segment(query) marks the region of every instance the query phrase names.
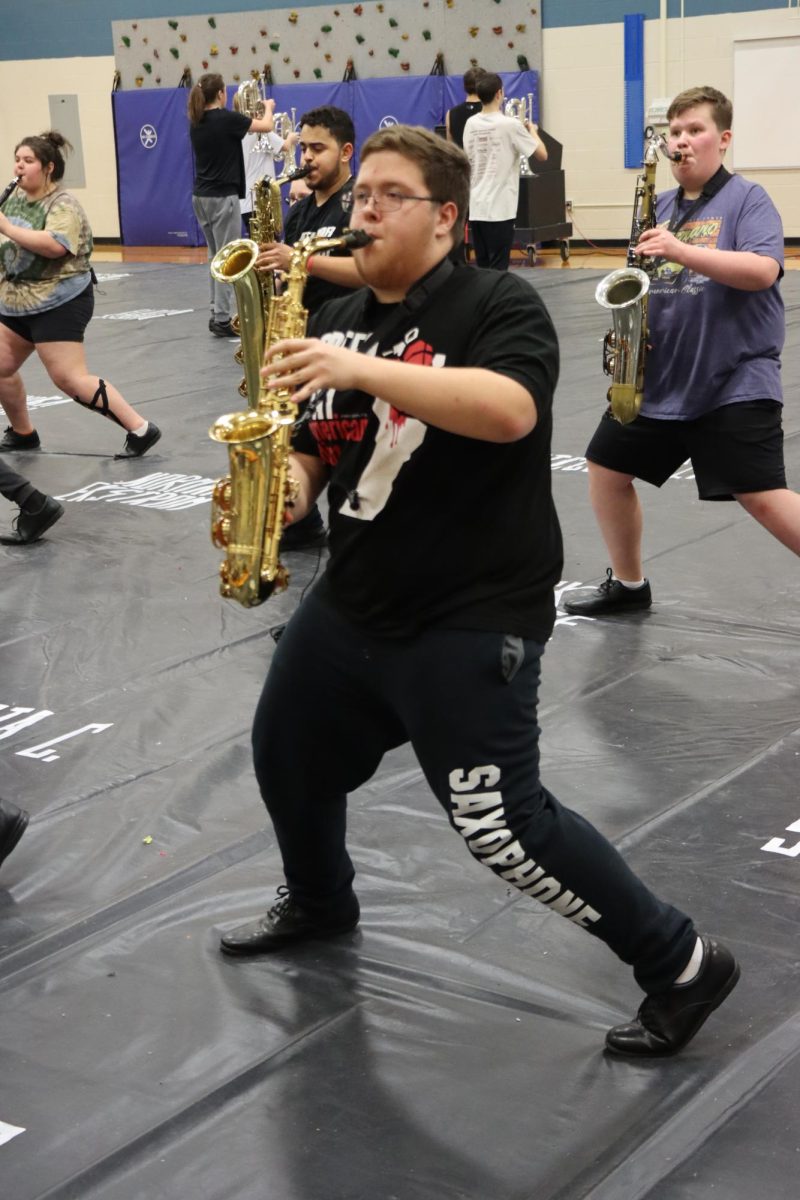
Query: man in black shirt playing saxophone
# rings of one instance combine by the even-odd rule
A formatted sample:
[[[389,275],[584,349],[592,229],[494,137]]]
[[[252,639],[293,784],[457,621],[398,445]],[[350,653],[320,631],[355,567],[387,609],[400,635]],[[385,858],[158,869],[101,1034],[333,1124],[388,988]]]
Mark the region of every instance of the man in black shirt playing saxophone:
[[[549,486],[552,403],[558,372],[558,340],[545,306],[530,284],[509,273],[454,265],[449,254],[461,234],[469,193],[469,165],[462,151],[425,129],[396,125],[367,139],[350,203],[350,225],[371,235],[370,243],[352,254],[366,288],[323,306],[311,319],[308,337],[279,341],[267,351],[264,373],[271,388],[291,387],[309,413],[295,433],[291,471],[299,484],[298,515],[328,489],[331,555],[320,584],[301,602],[277,646],[255,717],[253,733],[255,773],[278,839],[286,881],[265,916],[222,935],[222,951],[235,957],[274,952],[299,941],[343,935],[357,926],[360,914],[345,837],[347,794],[371,779],[387,750],[410,741],[435,797],[474,857],[508,883],[604,941],[633,971],[647,996],[634,1021],[608,1031],[608,1050],[631,1057],[671,1054],[683,1047],[733,988],[740,972],[730,950],[696,931],[690,917],[655,896],[589,822],[560,804],[540,781],[537,714],[540,663],[555,617],[553,590],[562,567],[561,536]]]

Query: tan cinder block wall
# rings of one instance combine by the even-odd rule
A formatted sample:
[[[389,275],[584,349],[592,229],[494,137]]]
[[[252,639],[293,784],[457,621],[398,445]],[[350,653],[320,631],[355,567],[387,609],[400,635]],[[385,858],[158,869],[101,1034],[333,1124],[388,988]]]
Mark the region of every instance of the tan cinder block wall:
[[[542,113],[544,127],[564,144],[567,197],[574,202],[575,238],[628,240],[636,171],[623,167],[623,25],[619,24],[543,29]],[[96,237],[119,238],[111,93],[115,59],[108,57],[3,62],[0,111],[0,188],[13,175],[13,147],[20,137],[43,131],[49,124],[48,94],[75,93],[79,99],[88,187],[75,191],[88,212]],[[646,67],[645,96],[648,101],[699,83],[709,83],[730,95],[733,87],[733,42],[739,38],[800,36],[800,18],[794,8],[668,20],[663,69],[661,23],[646,21]],[[781,212],[787,237],[800,237],[800,169],[746,173],[766,188]],[[669,186],[671,178],[667,164],[659,167],[659,187]],[[769,119],[768,81],[765,81],[765,119]]]
[[[3,87],[0,96],[0,188],[13,178],[13,147],[24,137],[44,132],[50,125],[49,95],[54,94],[76,94],[78,99],[87,187],[74,189],[74,193],[86,210],[95,236],[105,238],[119,238],[116,166],[111,97],[114,68],[114,56],[102,57],[42,59],[2,63]]]
[[[630,233],[636,170],[624,168],[623,24],[543,29],[542,113],[544,127],[563,143],[567,198],[573,200],[576,238],[627,240]],[[798,9],[786,9],[714,15],[666,22],[665,85],[662,92],[662,31],[660,21],[645,22],[645,101],[674,95],[686,87],[709,83],[731,97],[733,90],[733,42],[746,37],[800,37]],[[748,177],[765,187],[781,213],[787,238],[800,236],[800,169],[744,172]],[[669,165],[659,164],[658,188],[672,186]],[[769,88],[765,80],[764,117],[769,120]]]

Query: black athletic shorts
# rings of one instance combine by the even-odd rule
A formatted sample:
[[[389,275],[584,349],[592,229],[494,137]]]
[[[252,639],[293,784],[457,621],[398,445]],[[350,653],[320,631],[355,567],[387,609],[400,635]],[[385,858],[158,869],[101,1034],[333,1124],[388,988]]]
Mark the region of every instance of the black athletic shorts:
[[[49,342],[83,342],[85,330],[93,314],[94,302],[93,286],[91,282],[78,296],[52,309],[20,318],[0,315],[0,323],[25,340],[34,344]]]
[[[787,487],[783,451],[782,404],[773,400],[757,400],[726,405],[692,421],[654,419],[640,416],[627,425],[620,424],[606,411],[585,453],[588,460],[608,469],[633,476],[660,488],[688,458],[693,466],[699,498],[703,500],[732,500],[736,494],[781,489]]]

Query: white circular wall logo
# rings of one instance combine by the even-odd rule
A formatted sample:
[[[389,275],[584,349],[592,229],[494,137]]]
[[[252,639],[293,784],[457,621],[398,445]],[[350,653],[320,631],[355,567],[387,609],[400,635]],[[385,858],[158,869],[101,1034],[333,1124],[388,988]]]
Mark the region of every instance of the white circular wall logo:
[[[141,127],[139,136],[141,143],[145,149],[151,149],[156,146],[158,138],[157,132],[151,124],[146,124]]]
[[[379,128],[383,129],[398,125],[399,121],[394,116],[388,115],[383,117],[380,123]]]

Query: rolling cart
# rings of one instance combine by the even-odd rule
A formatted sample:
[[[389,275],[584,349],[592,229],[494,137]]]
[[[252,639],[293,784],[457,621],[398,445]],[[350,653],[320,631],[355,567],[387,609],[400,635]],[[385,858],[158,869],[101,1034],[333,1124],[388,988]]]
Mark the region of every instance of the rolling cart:
[[[515,225],[514,244],[526,251],[529,266],[534,266],[536,245],[545,242],[558,242],[562,261],[567,262],[570,252],[569,241],[573,231],[571,222],[567,220],[564,172],[561,168],[562,145],[539,126],[539,135],[548,150],[548,158],[544,163],[532,157],[529,161],[533,174],[520,176],[519,202]]]

